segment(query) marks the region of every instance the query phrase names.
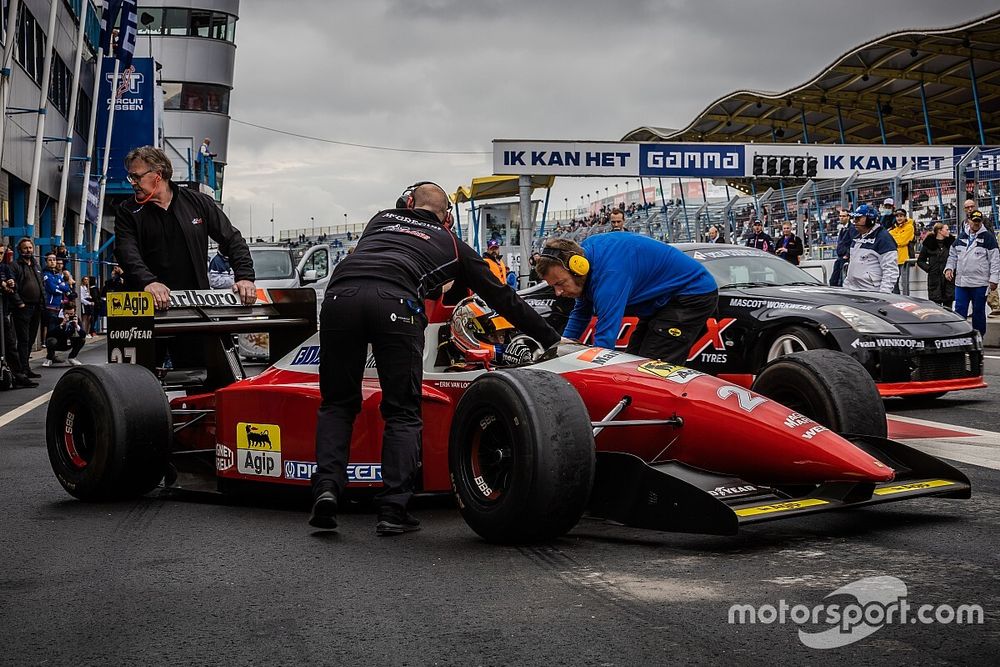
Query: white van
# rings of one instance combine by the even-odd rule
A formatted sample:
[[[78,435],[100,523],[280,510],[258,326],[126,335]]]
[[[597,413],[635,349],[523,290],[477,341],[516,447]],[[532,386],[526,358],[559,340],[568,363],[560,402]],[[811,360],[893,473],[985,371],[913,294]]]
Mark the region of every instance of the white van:
[[[251,245],[250,250],[254,263],[255,283],[258,288],[283,288],[310,287],[316,291],[317,314],[322,303],[323,297],[332,272],[331,251],[327,244],[311,246],[304,251],[296,264],[292,250],[285,246],[271,245]]]

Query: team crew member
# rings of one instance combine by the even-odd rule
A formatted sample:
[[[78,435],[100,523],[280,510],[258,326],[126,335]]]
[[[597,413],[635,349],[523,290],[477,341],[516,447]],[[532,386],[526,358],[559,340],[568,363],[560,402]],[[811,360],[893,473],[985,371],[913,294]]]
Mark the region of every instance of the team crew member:
[[[11,296],[14,304],[12,315],[17,344],[21,372],[28,378],[39,378],[41,375],[31,370],[29,360],[32,347],[38,336],[39,326],[46,312],[44,282],[41,269],[34,255],[34,246],[30,238],[24,237],[17,242],[18,258],[12,266],[14,281],[14,290]]]
[[[115,255],[124,271],[126,284],[129,289],[143,290],[151,294],[157,309],[167,309],[171,290],[210,289],[206,260],[209,236],[218,243],[220,253],[229,259],[235,279],[232,289],[246,306],[256,302],[253,262],[245,240],[211,197],[191,189],[179,187],[171,182],[172,164],[164,152],[151,145],[131,150],[125,158],[127,177],[135,192],[135,198],[119,204],[115,222]]]
[[[843,287],[854,290],[891,293],[898,277],[897,254],[896,242],[885,228],[877,222],[878,212],[872,207],[863,203],[852,213],[857,233],[852,242],[849,255],[850,259]]]
[[[1000,279],[1000,252],[996,238],[992,231],[984,227],[984,215],[979,211],[974,211],[970,216],[963,230],[951,246],[944,275],[947,280],[955,282],[955,312],[964,318],[968,316],[970,301],[972,306],[973,327],[985,336],[986,330],[986,304],[987,286],[990,292],[996,290]]]
[[[318,414],[316,449],[317,470],[313,477],[314,504],[309,524],[329,530],[336,527],[337,500],[347,483],[346,470],[354,421],[361,408],[363,379],[367,348],[370,343],[382,391],[380,410],[385,423],[382,456],[383,489],[377,497],[379,509],[376,531],[379,535],[393,535],[417,529],[420,523],[405,511],[413,492],[422,427],[421,396],[424,333],[427,322],[423,309],[424,298],[432,297],[447,283],[457,280],[473,290],[493,308],[546,349],[558,344],[560,336],[508,286],[496,280],[479,254],[451,233],[451,205],[444,190],[432,183],[422,182],[409,187],[397,202],[397,208],[380,212],[369,222],[353,253],[339,263],[333,273],[322,306],[320,321],[320,386],[322,401]]]
[[[716,309],[718,298],[717,284],[707,270],[697,261],[675,248],[650,238],[637,235],[602,234],[589,237],[580,245],[568,239],[552,239],[546,243],[536,263],[538,273],[555,291],[556,295],[577,298],[563,334],[566,338],[579,340],[594,313],[597,318],[594,345],[614,349],[621,320],[627,314],[638,316],[639,322],[630,339],[627,352],[673,363],[683,363],[693,342],[704,330],[706,320]]]
[[[484,260],[497,281],[506,284],[508,270],[500,252],[500,244],[497,239],[491,238],[487,244],[487,249],[482,256]]]
[[[751,226],[752,232],[747,239],[746,246],[759,249],[772,254],[776,251],[773,239],[763,231],[763,222],[759,219],[753,219]]]

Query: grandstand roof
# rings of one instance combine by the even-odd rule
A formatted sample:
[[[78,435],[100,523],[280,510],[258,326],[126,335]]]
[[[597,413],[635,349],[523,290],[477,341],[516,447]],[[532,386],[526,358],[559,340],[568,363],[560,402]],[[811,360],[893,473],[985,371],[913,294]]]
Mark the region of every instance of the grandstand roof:
[[[477,201],[510,197],[515,197],[519,195],[518,176],[514,175],[507,175],[503,176],[491,176],[474,178],[469,186],[460,186],[456,192],[450,198],[457,203],[462,203],[473,199]],[[551,188],[555,178],[554,176],[531,176],[531,183],[532,190],[539,188]]]
[[[680,130],[658,127],[641,127],[626,134],[622,141],[678,141],[795,143],[801,141],[816,143],[883,143],[880,114],[887,144],[928,144],[920,93],[923,85],[934,144],[965,144],[1000,143],[1000,12],[961,25],[944,29],[910,30],[888,34],[845,53],[811,80],[781,93],[740,89],[713,102],[687,126]],[[974,67],[976,88],[987,141],[981,143],[976,114],[971,63]]]

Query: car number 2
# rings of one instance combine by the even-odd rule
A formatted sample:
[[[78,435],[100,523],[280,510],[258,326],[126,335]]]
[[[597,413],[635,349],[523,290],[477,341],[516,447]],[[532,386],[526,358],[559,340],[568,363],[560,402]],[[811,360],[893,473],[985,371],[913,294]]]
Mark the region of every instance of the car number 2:
[[[728,385],[720,387],[717,391],[717,395],[724,400],[732,396],[736,397],[740,408],[745,411],[750,412],[768,400],[765,397],[752,395],[750,391],[740,386]]]

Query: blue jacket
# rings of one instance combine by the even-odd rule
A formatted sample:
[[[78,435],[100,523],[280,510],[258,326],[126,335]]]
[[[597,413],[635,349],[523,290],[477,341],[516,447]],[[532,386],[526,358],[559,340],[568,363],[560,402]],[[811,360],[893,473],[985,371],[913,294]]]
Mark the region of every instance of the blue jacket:
[[[972,234],[967,223],[951,246],[945,270],[951,270],[955,272],[954,280],[955,286],[965,288],[986,286],[990,283],[1000,283],[1000,252],[995,234],[985,227],[981,227],[978,233]]]
[[[69,294],[72,290],[61,274],[50,273],[47,269],[43,275],[45,294],[45,303],[47,308],[51,310],[57,310],[61,309],[64,296]]]
[[[717,285],[713,277],[699,262],[673,247],[653,239],[626,232],[593,235],[581,243],[590,266],[583,292],[569,318],[563,335],[568,338],[579,338],[589,323],[591,316],[596,314],[597,320],[594,342],[596,346],[614,349],[622,317],[628,312],[639,317],[649,316],[675,296],[684,295],[709,294],[717,290]]]
[[[854,239],[857,235],[857,228],[852,224],[847,224],[844,228],[840,230],[836,246],[836,258],[840,259],[848,256]]]

